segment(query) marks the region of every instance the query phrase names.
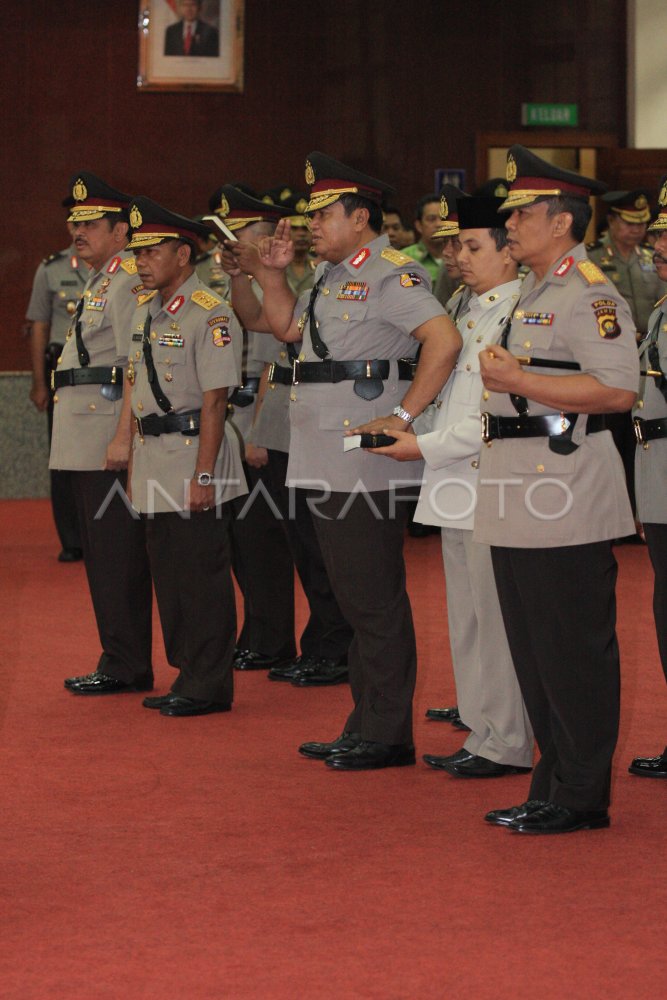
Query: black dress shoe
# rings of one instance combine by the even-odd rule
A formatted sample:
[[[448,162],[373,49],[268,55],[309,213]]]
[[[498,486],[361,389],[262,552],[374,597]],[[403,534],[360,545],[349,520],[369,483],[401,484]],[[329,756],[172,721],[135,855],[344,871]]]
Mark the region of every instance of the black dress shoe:
[[[299,753],[309,758],[323,760],[333,755],[341,755],[351,751],[361,743],[361,734],[344,731],[336,740],[329,742],[308,742],[301,745],[298,749]]]
[[[273,655],[268,655],[253,651],[239,651],[239,655],[234,658],[233,665],[236,670],[247,671],[269,669],[285,662],[285,657],[281,657]]]
[[[58,562],[63,563],[71,563],[81,561],[83,557],[83,552],[81,548],[75,547],[67,547],[62,549],[57,558]]]
[[[521,774],[530,772],[533,768],[498,763],[478,755],[470,755],[467,759],[452,761],[443,765],[443,769],[453,776],[465,778],[495,778],[504,776]]]
[[[292,681],[299,675],[301,671],[315,662],[315,658],[302,654],[288,662],[273,667],[269,670],[268,679],[275,681]]]
[[[628,769],[632,775],[657,778],[667,778],[667,746],[662,754],[656,757],[639,757],[634,759]]]
[[[153,679],[140,679],[131,683],[124,682],[97,671],[75,684],[70,685],[69,690],[73,693],[83,695],[100,695],[149,691],[153,690]]]
[[[608,828],[611,822],[607,810],[583,811],[570,809],[552,802],[547,802],[537,809],[532,811],[526,815],[518,817],[507,826],[510,831],[523,834],[553,834],[568,833],[588,829]]]
[[[471,731],[470,727],[465,724],[460,717],[451,720],[451,724],[453,728],[462,731],[470,732]]]
[[[231,703],[220,703],[188,698],[176,695],[173,695],[160,709],[160,715],[174,717],[183,717],[198,716],[216,713],[227,712],[231,710]]]
[[[429,719],[439,721],[443,721],[452,723],[460,718],[458,706],[443,708],[430,708],[426,710],[425,716]]]
[[[445,769],[446,765],[467,760],[474,756],[470,752],[463,748],[451,755],[440,756],[425,754],[422,758],[427,765],[435,769]]]
[[[529,800],[520,805],[504,809],[493,810],[487,813],[484,818],[486,822],[496,825],[503,826],[509,826],[514,820],[519,820],[548,804],[542,800]]]
[[[142,702],[143,706],[149,709],[159,709],[173,702],[178,697],[171,692],[162,696],[150,697],[144,698]]]
[[[301,668],[292,681],[293,686],[305,687],[310,686],[330,686],[347,682],[349,678],[347,663],[340,664],[334,660],[319,658],[310,658],[310,662]]]
[[[406,766],[415,764],[415,750],[413,744],[390,745],[373,741],[362,741],[354,748],[342,755],[338,754],[328,756],[325,761],[326,766],[336,769],[349,771],[372,770],[390,767]]]
[[[83,682],[87,681],[94,677],[96,672],[92,672],[86,675],[83,675],[66,678],[64,681],[64,687],[70,689],[79,685]]]

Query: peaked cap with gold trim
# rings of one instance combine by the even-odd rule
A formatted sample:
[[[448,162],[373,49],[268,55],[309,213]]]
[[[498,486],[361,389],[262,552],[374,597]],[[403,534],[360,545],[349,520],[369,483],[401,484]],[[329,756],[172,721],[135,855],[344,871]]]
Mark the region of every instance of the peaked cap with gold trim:
[[[250,196],[232,185],[223,185],[214,192],[209,202],[211,210],[222,219],[229,230],[234,231],[257,222],[264,222],[277,223],[281,218],[290,214],[289,210],[282,206],[272,204]]]
[[[507,198],[509,191],[508,183],[505,178],[495,177],[490,179],[473,191],[472,194],[475,197],[486,197]]]
[[[146,197],[140,196],[133,199],[130,205],[129,213],[132,236],[127,249],[134,250],[157,245],[169,240],[179,239],[186,240],[196,245],[197,238],[208,238],[211,234],[208,225],[174,213]]]
[[[660,184],[660,189],[658,197],[659,212],[657,218],[648,227],[648,231],[655,232],[659,232],[667,230],[667,173],[662,178]]]
[[[314,151],[308,154],[305,167],[305,180],[310,189],[310,199],[307,209],[308,214],[333,204],[344,194],[354,194],[380,206],[385,195],[396,194],[395,189],[385,183],[344,164],[318,151]]]
[[[460,200],[469,197],[459,188],[454,185],[447,183],[442,186],[440,193],[440,216],[443,224],[432,234],[432,238],[442,238],[455,236],[459,235],[459,225],[458,204]]]
[[[602,201],[606,203],[610,212],[618,215],[624,221],[631,224],[641,224],[650,221],[650,209],[649,205],[650,191],[643,189],[638,189],[631,191],[614,191],[605,193],[602,197]]]
[[[71,208],[67,221],[73,223],[100,219],[106,216],[113,218],[117,221],[127,221],[126,210],[132,197],[123,193],[111,187],[95,175],[87,171],[80,171],[72,176],[70,181],[71,201],[69,196],[63,200],[63,206]]]
[[[507,156],[507,180],[509,184],[509,193],[500,210],[511,212],[516,208],[528,206],[541,198],[562,196],[578,198],[586,201],[592,195],[601,195],[607,191],[607,184],[555,166],[547,162],[525,147],[517,144],[510,147]]]
[[[309,202],[307,194],[297,192],[292,194],[289,198],[284,199],[281,204],[289,210],[289,218],[291,226],[297,228],[303,228],[308,227],[309,221],[306,215]]]

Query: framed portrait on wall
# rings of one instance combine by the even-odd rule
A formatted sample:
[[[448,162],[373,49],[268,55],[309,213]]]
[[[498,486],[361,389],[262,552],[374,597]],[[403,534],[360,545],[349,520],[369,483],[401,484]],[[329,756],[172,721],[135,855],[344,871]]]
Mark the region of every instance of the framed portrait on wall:
[[[139,62],[137,88],[144,91],[172,91],[203,90],[243,92],[243,32],[244,0],[139,0]]]

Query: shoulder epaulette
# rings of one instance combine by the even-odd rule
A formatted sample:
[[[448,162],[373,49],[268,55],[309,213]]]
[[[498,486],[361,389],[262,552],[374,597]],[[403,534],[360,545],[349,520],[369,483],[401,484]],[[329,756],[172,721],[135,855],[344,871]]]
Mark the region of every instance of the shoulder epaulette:
[[[667,301],[667,294],[665,294],[656,302],[653,308],[658,308],[662,305]]]
[[[584,280],[588,285],[599,284],[607,284],[608,280],[606,276],[596,264],[589,260],[577,261],[577,270]]]
[[[209,311],[222,303],[221,299],[214,295],[201,289],[196,289],[191,295],[191,300],[207,311]]]
[[[136,303],[137,307],[141,306],[145,304],[151,300],[157,293],[157,288],[148,292],[138,294]]]
[[[381,257],[391,262],[396,266],[411,265],[416,264],[415,259],[391,247],[386,247],[381,253]]]
[[[130,275],[135,275],[137,272],[136,258],[133,256],[123,260],[121,263],[121,267],[126,273]]]
[[[59,259],[60,253],[56,252],[46,256],[43,259],[43,264],[47,266],[55,260]]]

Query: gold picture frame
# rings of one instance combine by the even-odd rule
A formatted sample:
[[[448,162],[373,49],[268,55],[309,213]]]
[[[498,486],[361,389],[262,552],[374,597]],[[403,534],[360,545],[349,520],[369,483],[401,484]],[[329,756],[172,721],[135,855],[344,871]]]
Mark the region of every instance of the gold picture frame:
[[[139,60],[137,85],[138,91],[225,91],[241,93],[243,89],[244,57],[244,0],[139,0],[138,34],[139,38]]]

